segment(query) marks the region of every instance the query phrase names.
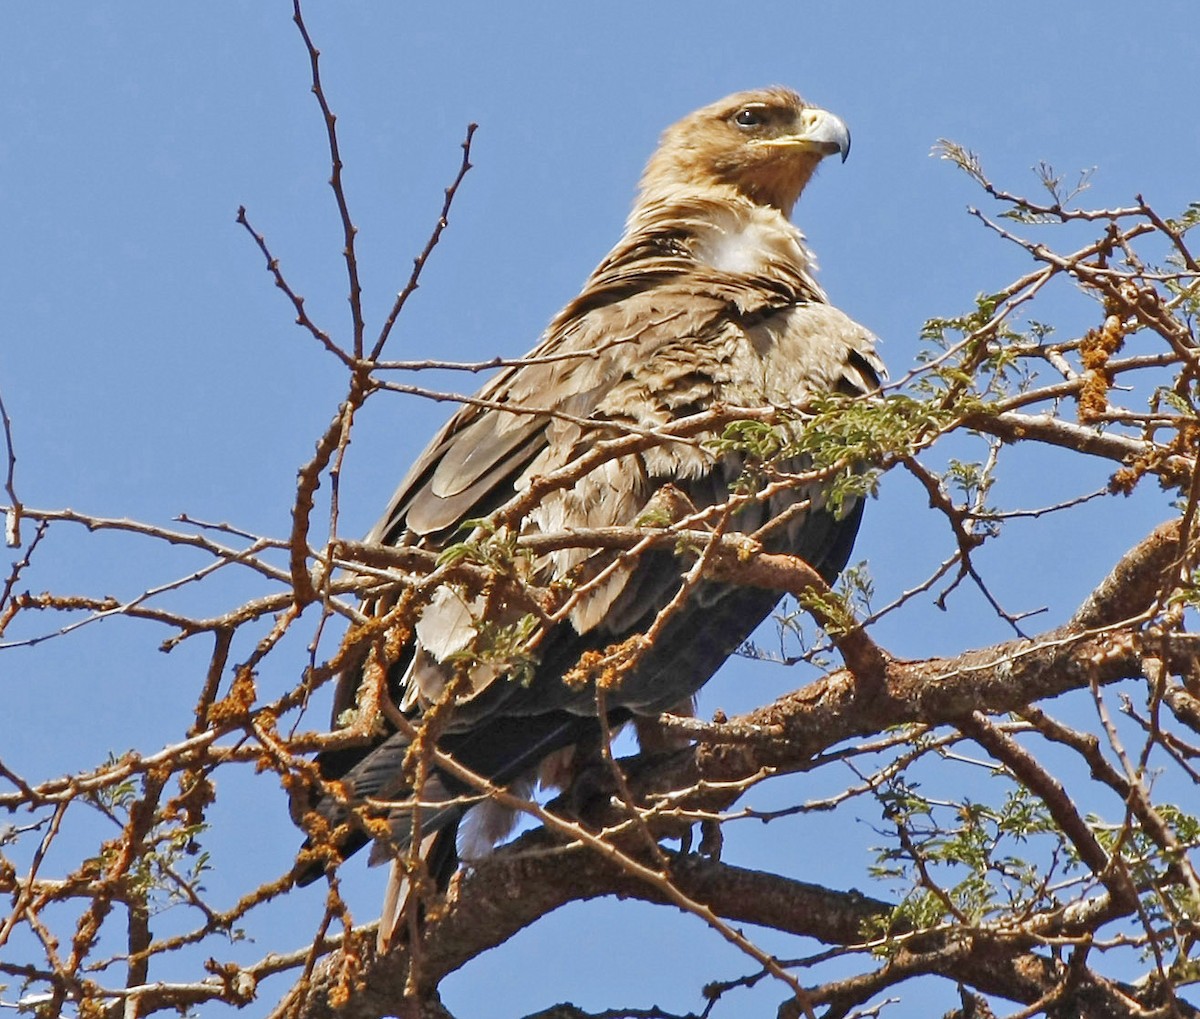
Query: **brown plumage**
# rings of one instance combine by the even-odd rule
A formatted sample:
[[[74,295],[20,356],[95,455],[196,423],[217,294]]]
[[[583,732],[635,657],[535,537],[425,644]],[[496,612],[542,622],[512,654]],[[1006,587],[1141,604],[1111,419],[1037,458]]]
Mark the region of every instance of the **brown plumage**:
[[[868,394],[882,373],[871,334],[829,304],[813,277],[813,259],[788,216],[822,157],[850,148],[845,124],[782,87],[735,94],[694,113],[668,129],[647,167],[623,236],[571,303],[553,320],[528,363],[502,371],[478,394],[487,405],[462,407],[413,465],[369,540],[439,549],[464,538],[462,522],[486,517],[542,476],[569,465],[604,439],[664,425],[717,406],[801,408],[823,393]],[[459,672],[454,708],[440,720],[439,747],[497,783],[527,789],[538,773],[561,780],[572,747],[595,746],[598,730],[594,684],[561,682],[586,653],[601,653],[649,629],[679,590],[688,565],[668,551],[650,551],[629,562],[579,547],[515,561],[526,582],[539,588],[585,587],[563,620],[552,625],[535,619],[517,600],[446,586],[438,589],[415,622],[415,637],[389,666],[389,688],[397,709],[417,725]],[[700,438],[662,443],[600,464],[581,478],[546,495],[518,527],[524,535],[670,519],[724,503],[747,465],[741,453],[720,451]],[[606,696],[611,722],[656,715],[688,700],[772,610],[776,594],[702,580],[659,623],[657,638]],[[862,506],[851,500],[832,512],[819,485],[808,483],[751,503],[723,522],[729,530],[750,533],[788,512],[763,541],[768,548],[800,555],[831,581],[847,562]],[[402,765],[411,740],[387,721],[376,746],[323,755],[321,769],[358,799],[390,800],[391,845],[374,855],[385,858],[411,841],[410,790]],[[462,804],[436,805],[471,790],[434,768],[420,793],[422,837],[430,838],[443,880],[451,871]],[[490,803],[476,808],[471,851],[504,837],[508,819]],[[522,622],[518,647],[478,660],[496,626]],[[346,673],[336,697],[335,718],[355,706],[362,668]],[[317,808],[334,823],[346,819],[345,807],[328,799]],[[368,839],[352,827],[341,843],[348,853]],[[780,472],[804,469],[794,460],[774,465]]]

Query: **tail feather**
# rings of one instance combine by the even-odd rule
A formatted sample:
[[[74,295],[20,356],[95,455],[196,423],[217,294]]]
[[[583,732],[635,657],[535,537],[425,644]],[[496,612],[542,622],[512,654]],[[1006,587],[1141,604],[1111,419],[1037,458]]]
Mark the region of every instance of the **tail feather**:
[[[414,884],[405,857],[392,857],[377,937],[377,950],[381,955],[387,953],[392,945],[403,937],[404,929],[410,922],[418,924],[423,920],[422,897],[419,883]],[[455,827],[450,827],[422,837],[419,855],[428,876],[439,889],[444,888],[457,867],[457,855],[455,851]]]

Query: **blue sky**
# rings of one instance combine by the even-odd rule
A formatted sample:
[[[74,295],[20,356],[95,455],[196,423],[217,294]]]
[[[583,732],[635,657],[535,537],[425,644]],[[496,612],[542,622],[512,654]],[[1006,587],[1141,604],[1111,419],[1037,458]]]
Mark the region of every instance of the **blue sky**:
[[[1192,60],[1200,17],[1193,3],[984,4],[616,2],[607,5],[377,2],[305,6],[339,127],[369,315],[378,324],[433,225],[468,122],[479,122],[473,161],[444,238],[394,336],[392,356],[474,359],[522,353],[618,236],[642,165],[666,124],[732,90],[784,82],[847,120],[855,140],[848,163],[824,167],[797,209],[832,300],[879,335],[894,375],[913,364],[924,319],[967,311],[976,292],[999,288],[1032,266],[1024,253],[990,235],[964,211],[987,197],[930,148],[943,136],[975,149],[996,181],[1014,192],[1037,190],[1030,168],[1043,159],[1067,176],[1096,167],[1086,205],[1129,204],[1139,191],[1165,215],[1200,197]],[[283,0],[194,4],[120,3],[5,5],[0,16],[0,389],[15,424],[19,493],[26,504],[166,522],[179,513],[285,535],[295,473],[333,413],[343,385],[337,364],[298,328],[234,213],[244,204],[316,320],[341,339],[348,333],[341,245],[321,121],[308,89],[308,62]],[[0,758],[33,779],[100,762],[107,750],[156,750],[186,725],[206,647],[159,654],[162,631],[111,621],[33,650],[0,651]],[[447,981],[444,998],[457,1015],[518,1016],[565,998],[593,1008],[616,1004],[699,1009],[701,984],[751,969],[698,924],[643,907],[601,902],[560,912]],[[1046,625],[1061,621],[1127,545],[1168,514],[1164,497],[1148,491],[1082,511],[1061,527],[1016,526],[981,562],[1010,609],[1047,608]],[[342,480],[343,533],[363,534],[447,409],[439,405],[381,399],[360,420]],[[62,531],[27,578],[31,588],[129,595],[200,565],[149,546]],[[280,871],[296,845],[278,790],[261,781],[223,790],[209,888],[229,901],[250,877]],[[870,560],[884,602],[948,554],[949,540],[911,483],[894,476],[869,508],[857,554]],[[748,831],[733,862],[767,861],[785,838],[801,876],[863,888],[867,816],[824,828]],[[964,591],[945,613],[920,608],[879,627],[884,644],[914,658],[1007,636],[976,596]],[[1109,468],[1030,454],[998,489],[998,502],[1032,506],[1103,485]],[[707,693],[703,710],[748,708],[796,684],[796,675],[737,662]],[[230,946],[231,959],[292,947],[320,909],[317,891],[265,917],[251,946]],[[1064,292],[1048,295],[1036,314],[1068,336],[1095,323],[1090,302]],[[352,863],[347,882],[364,919],[374,910],[384,875]],[[234,580],[195,603],[229,605],[260,590]],[[783,996],[777,986],[739,1000],[761,1009]],[[679,948],[670,973],[662,969],[663,938]],[[951,1007],[948,988],[922,1014]],[[596,964],[621,974],[619,995]],[[541,968],[551,945],[568,958]]]

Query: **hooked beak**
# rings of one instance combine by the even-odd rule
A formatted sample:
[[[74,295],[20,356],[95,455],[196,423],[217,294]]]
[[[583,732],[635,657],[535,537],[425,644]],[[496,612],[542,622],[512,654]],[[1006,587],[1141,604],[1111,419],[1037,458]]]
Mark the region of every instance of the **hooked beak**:
[[[851,145],[850,132],[845,122],[830,112],[810,106],[799,114],[797,130],[792,134],[770,139],[758,139],[752,144],[775,147],[795,147],[816,153],[823,157],[839,152],[843,163],[848,156]]]

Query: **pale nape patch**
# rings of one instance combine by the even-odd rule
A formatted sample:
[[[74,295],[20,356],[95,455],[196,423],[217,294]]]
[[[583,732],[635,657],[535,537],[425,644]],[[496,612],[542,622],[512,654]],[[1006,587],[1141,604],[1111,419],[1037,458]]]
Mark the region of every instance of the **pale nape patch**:
[[[704,230],[698,232],[693,253],[698,260],[719,271],[743,275],[766,275],[772,266],[782,263],[811,277],[817,268],[815,260],[805,245],[803,234],[776,210],[758,207],[751,210],[747,216],[745,208],[730,210],[713,217]]]

